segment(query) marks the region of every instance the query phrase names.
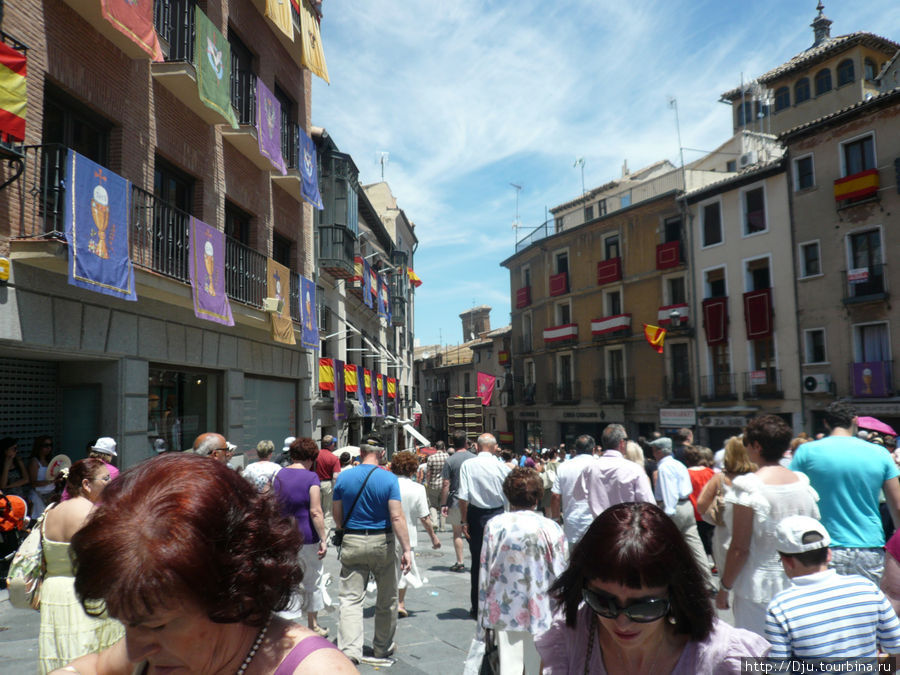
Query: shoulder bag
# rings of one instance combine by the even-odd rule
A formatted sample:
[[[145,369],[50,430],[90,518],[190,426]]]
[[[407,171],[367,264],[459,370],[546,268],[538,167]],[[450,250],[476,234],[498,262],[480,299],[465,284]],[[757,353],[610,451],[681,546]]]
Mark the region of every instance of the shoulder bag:
[[[346,515],[343,518],[342,528],[338,529],[336,528],[333,533],[331,542],[334,547],[341,547],[344,534],[344,529],[343,525],[348,522],[357,502],[362,494],[369,479],[373,472],[380,469],[376,466],[370,472],[366,477],[358,493]]]
[[[30,533],[24,540],[14,556],[10,566],[7,581],[10,604],[15,608],[40,610],[40,595],[42,582],[46,572],[46,564],[43,554],[43,531],[46,514],[50,509],[48,508],[40,517]]]
[[[702,519],[709,524],[719,526],[725,525],[724,516],[724,509],[725,505],[724,496],[724,489],[722,484],[723,474],[719,473],[715,478],[717,481],[717,487],[716,494],[711,504],[702,515]]]

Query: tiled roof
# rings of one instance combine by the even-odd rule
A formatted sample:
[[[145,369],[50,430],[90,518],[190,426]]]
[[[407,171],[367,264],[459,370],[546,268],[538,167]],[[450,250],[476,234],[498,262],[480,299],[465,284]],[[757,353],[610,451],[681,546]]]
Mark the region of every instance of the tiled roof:
[[[730,183],[734,183],[743,181],[756,175],[777,167],[783,163],[784,158],[781,156],[765,162],[761,162],[747,167],[718,181],[703,186],[687,192],[686,196],[688,200],[706,192],[715,191],[719,188]]]
[[[850,34],[828,38],[820,44],[812,47],[798,54],[783,64],[758,77],[757,81],[766,84],[792,72],[804,69],[835,54],[860,44],[893,53],[900,49],[900,44],[886,38],[867,32],[856,32]],[[740,96],[742,91],[740,86],[721,94],[721,100],[730,101]]]
[[[867,99],[845,107],[827,115],[814,119],[782,132],[779,136],[779,140],[783,142],[788,138],[796,135],[804,131],[825,123],[853,112],[864,109],[868,107],[876,107],[889,102],[894,98],[900,99],[900,86],[895,88],[878,94]]]

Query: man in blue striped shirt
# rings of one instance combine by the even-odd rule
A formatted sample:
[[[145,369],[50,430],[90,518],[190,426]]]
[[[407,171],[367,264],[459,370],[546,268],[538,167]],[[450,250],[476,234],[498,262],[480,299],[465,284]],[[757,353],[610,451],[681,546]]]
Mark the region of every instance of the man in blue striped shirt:
[[[776,528],[777,549],[785,572],[793,584],[775,596],[768,606],[765,636],[773,646],[768,657],[779,659],[860,658],[877,656],[879,651],[894,654],[900,653],[900,621],[887,599],[874,583],[858,575],[841,575],[827,566],[831,558],[829,533],[819,521],[807,516],[794,515],[782,520]]]

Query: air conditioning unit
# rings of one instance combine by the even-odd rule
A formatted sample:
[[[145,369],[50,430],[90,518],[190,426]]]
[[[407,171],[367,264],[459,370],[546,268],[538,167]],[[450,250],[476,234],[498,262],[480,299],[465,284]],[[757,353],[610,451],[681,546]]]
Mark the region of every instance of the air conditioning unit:
[[[757,163],[758,157],[756,151],[751,151],[740,155],[739,160],[739,168],[742,169]]]
[[[272,298],[268,297],[263,299],[263,307],[266,312],[278,314],[282,313],[284,304],[283,298]]]
[[[832,380],[830,375],[826,374],[812,374],[804,377],[803,382],[803,391],[806,393],[830,393]]]

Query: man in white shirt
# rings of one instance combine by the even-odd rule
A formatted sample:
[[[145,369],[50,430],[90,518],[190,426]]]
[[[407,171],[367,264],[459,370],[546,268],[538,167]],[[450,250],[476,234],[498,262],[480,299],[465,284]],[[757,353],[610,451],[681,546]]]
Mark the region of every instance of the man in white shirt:
[[[485,526],[490,519],[504,510],[503,482],[511,469],[497,457],[498,449],[495,437],[487,432],[478,437],[477,444],[478,453],[475,458],[464,463],[460,466],[458,500],[464,536],[468,538],[471,557],[470,576],[471,583],[470,592],[470,614],[474,619],[478,601],[480,560]]]
[[[586,500],[592,517],[596,517],[609,507],[620,503],[641,501],[654,504],[655,500],[649,478],[644,470],[637,464],[626,459],[623,454],[627,440],[627,432],[621,424],[610,424],[602,431],[601,442],[603,453],[583,470],[574,487],[573,494],[576,501]]]
[[[655,496],[658,504],[672,519],[678,527],[688,545],[691,549],[705,577],[711,592],[715,590],[711,575],[711,567],[699,536],[690,497],[693,489],[688,471],[685,465],[673,457],[672,442],[668,437],[662,437],[650,443],[654,450],[654,455],[658,462],[657,471],[656,492]]]
[[[575,442],[575,455],[559,465],[551,490],[551,517],[559,522],[562,514],[563,529],[570,548],[576,544],[593,521],[594,516],[591,512],[586,498],[577,499],[574,494],[574,488],[584,469],[597,459],[594,454],[596,446],[593,437],[585,434],[578,437]]]

